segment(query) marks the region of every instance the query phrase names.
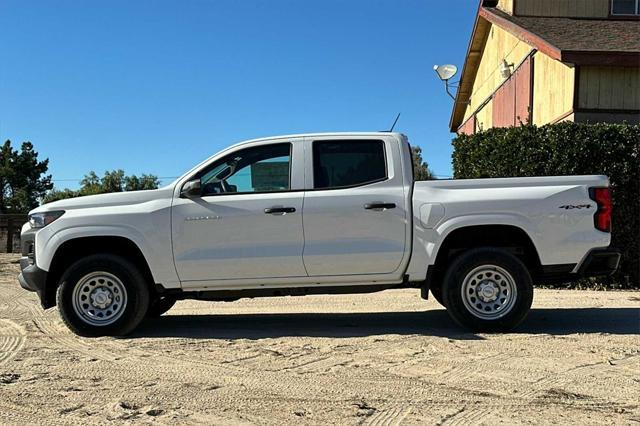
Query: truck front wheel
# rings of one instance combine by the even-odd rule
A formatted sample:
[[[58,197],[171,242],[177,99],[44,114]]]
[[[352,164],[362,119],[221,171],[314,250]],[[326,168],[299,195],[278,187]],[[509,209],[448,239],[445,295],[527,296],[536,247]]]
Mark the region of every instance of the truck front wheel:
[[[430,291],[435,300],[440,304],[440,305],[445,306],[444,304],[442,288],[440,285],[435,285],[432,287],[430,287]]]
[[[528,270],[521,260],[504,250],[496,248],[479,248],[470,250],[456,258],[449,267],[444,279],[443,294],[445,305],[451,317],[462,326],[479,331],[507,331],[512,329],[524,320],[532,304],[533,294],[532,280]]]
[[[76,334],[90,337],[124,335],[130,333],[143,319],[147,311],[149,303],[149,290],[144,278],[136,266],[124,258],[110,254],[95,254],[81,259],[72,264],[62,275],[56,296],[58,308],[63,321]]]
[[[148,310],[146,316],[148,318],[155,318],[159,317],[171,309],[175,304],[177,300],[175,298],[167,297],[157,297],[150,301]]]

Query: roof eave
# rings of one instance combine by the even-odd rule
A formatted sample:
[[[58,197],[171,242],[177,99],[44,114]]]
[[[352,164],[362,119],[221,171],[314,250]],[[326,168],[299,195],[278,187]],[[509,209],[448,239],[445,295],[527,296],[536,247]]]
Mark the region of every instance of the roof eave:
[[[469,89],[468,91],[461,90],[466,81],[466,73],[470,72],[471,83],[467,83],[471,86],[479,65],[480,59],[479,57],[474,65],[474,69],[469,71],[469,60],[473,43],[481,31],[483,25],[494,24],[504,29],[532,46],[538,50],[557,60],[561,60],[561,52],[558,48],[542,38],[510,21],[493,13],[488,9],[480,6],[474,27],[467,54],[460,82],[460,87],[456,96],[455,103],[449,124],[451,132],[456,132],[459,127],[463,122],[464,116],[464,106],[467,104],[471,94]],[[483,53],[488,30],[482,35],[486,38],[482,42],[482,48],[479,52],[480,58]]]
[[[480,10],[482,10],[482,3],[480,1],[473,29],[470,39],[462,71],[458,89],[455,96],[454,105],[451,115],[449,125],[451,132],[456,132],[462,121],[465,112],[464,108],[467,104],[471,94],[470,91],[472,87],[465,91],[463,85],[467,79],[467,73],[472,73],[471,83],[475,77],[481,56],[484,50],[485,40],[481,40],[481,48],[474,50],[473,47],[477,37],[481,36],[486,39],[488,32],[486,29],[488,22],[480,16]],[[473,58],[474,64],[470,63],[470,58]]]
[[[479,13],[484,18],[493,24],[497,25],[528,44],[552,58],[557,60],[561,60],[561,50],[537,34],[534,33],[505,18],[494,13],[490,9],[482,8]]]
[[[609,66],[632,67],[640,67],[640,52],[627,52],[605,51],[562,51],[560,60],[565,63],[583,66]]]

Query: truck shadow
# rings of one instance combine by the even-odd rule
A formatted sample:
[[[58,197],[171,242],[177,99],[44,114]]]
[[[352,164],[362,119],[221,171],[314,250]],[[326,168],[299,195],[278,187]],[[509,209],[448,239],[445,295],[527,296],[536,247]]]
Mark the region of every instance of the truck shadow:
[[[467,332],[455,325],[444,309],[419,312],[373,313],[311,313],[212,315],[168,315],[145,321],[131,337],[163,338],[168,337],[211,339],[256,339],[298,336],[339,338],[394,334],[406,335],[419,334],[462,340],[480,340],[485,338],[480,334]],[[571,308],[567,309],[532,309],[527,318],[513,333],[520,334],[540,334],[563,335],[580,333],[640,334],[640,308]]]

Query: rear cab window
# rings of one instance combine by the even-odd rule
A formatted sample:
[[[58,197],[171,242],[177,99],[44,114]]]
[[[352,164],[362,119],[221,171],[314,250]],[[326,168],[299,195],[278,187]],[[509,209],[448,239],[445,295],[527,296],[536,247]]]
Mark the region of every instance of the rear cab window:
[[[313,165],[314,189],[336,189],[353,187],[365,185],[386,180],[388,176],[385,154],[385,143],[381,140],[332,140],[328,141],[313,141]]]

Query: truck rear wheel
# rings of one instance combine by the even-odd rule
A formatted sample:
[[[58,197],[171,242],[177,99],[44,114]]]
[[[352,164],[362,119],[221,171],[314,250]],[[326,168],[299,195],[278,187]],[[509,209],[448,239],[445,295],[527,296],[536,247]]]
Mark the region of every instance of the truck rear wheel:
[[[449,267],[445,276],[443,290],[443,298],[450,316],[459,324],[470,329],[489,332],[510,330],[523,321],[531,307],[533,296],[532,280],[527,268],[520,259],[502,249],[488,247],[471,250],[459,256]]]
[[[109,254],[96,254],[84,258],[72,264],[62,275],[56,296],[58,308],[63,321],[76,334],[87,337],[126,335],[135,329],[145,316],[149,303],[149,291],[144,278],[136,266],[124,258]]]

